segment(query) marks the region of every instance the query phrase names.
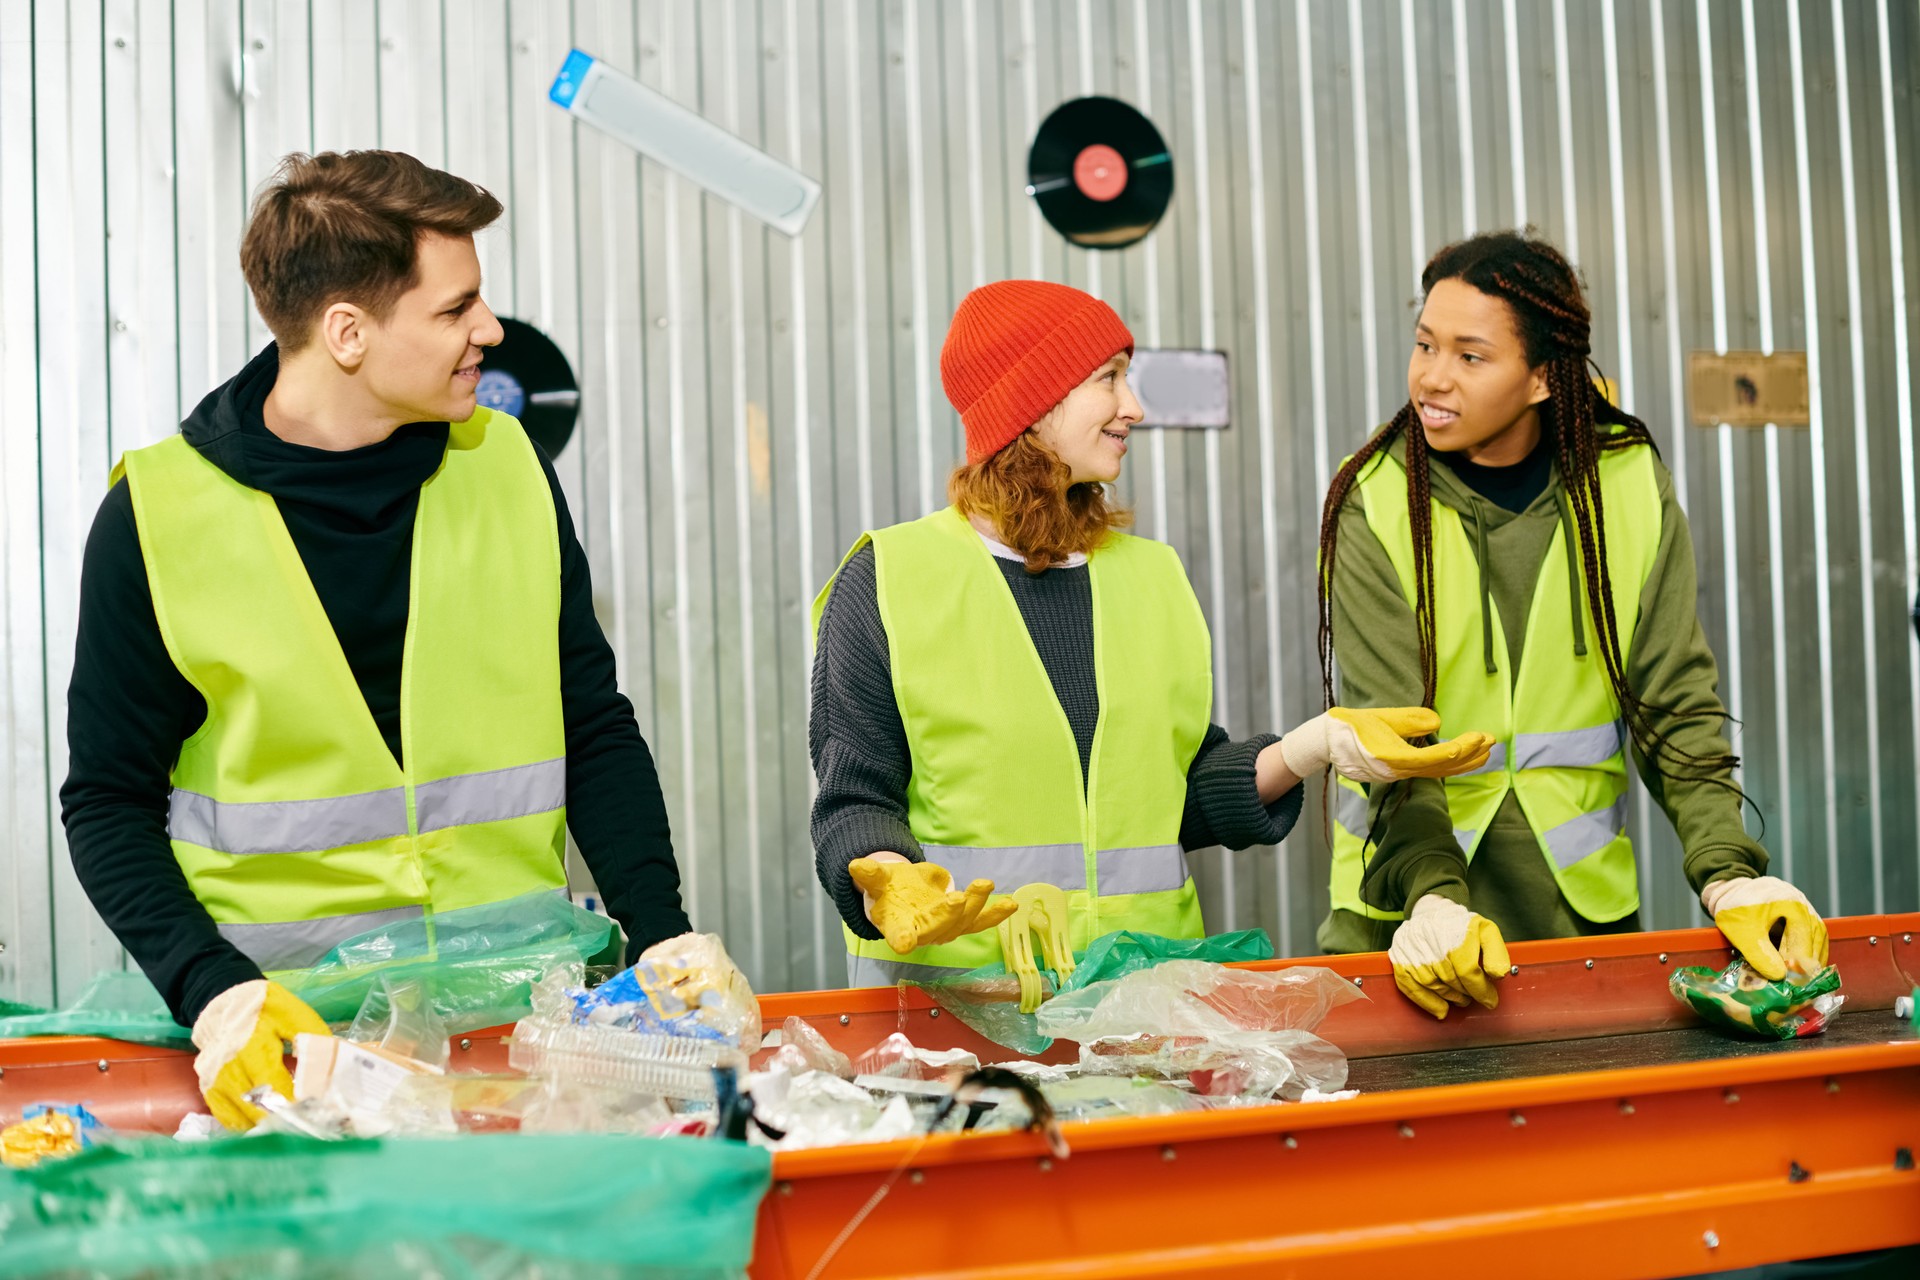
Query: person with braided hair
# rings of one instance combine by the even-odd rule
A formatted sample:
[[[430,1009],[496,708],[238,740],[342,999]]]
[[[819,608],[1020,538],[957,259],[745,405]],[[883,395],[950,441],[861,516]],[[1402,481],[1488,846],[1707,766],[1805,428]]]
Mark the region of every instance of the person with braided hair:
[[[1209,719],[1213,701],[1209,630],[1178,557],[1170,547],[1122,532],[1131,517],[1110,497],[1142,409],[1126,383],[1134,339],[1111,306],[1077,289],[1043,281],[1002,281],[974,289],[959,305],[941,355],[942,382],[965,427],[966,459],[949,478],[950,505],[927,516],[861,535],[817,600],[810,748],[820,787],[811,822],[818,876],[844,919],[851,986],[884,985],[960,972],[1003,959],[994,924],[1014,908],[992,892],[1041,882],[1063,890],[1072,949],[1121,928],[1192,939],[1204,932],[1187,850],[1278,843],[1301,810],[1299,779],[1327,769],[1376,782],[1478,768],[1492,743],[1476,733],[1430,747],[1407,742],[1440,727],[1429,709],[1331,710],[1286,733],[1233,741]]]
[[[1826,963],[1826,927],[1802,892],[1768,873],[1767,851],[1744,830],[1714,659],[1697,617],[1695,560],[1688,526],[1646,425],[1608,400],[1589,372],[1590,313],[1574,269],[1555,247],[1526,233],[1481,234],[1443,249],[1427,264],[1408,375],[1409,402],[1335,473],[1322,511],[1319,642],[1325,700],[1332,705],[1336,658],[1344,705],[1422,705],[1438,711],[1442,733],[1483,730],[1497,741],[1489,762],[1469,775],[1361,788],[1343,780],[1332,800],[1331,909],[1318,934],[1328,952],[1388,949],[1400,990],[1437,1018],[1472,1000],[1491,1008],[1509,964],[1504,941],[1638,930],[1639,883],[1623,820],[1630,758],[1679,835],[1686,879],[1735,948],[1766,978],[1816,971]]]

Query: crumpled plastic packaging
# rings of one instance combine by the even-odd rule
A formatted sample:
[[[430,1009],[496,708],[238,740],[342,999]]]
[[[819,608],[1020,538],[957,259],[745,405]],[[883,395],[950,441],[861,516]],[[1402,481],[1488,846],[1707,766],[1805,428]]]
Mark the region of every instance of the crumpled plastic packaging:
[[[303,1033],[295,1037],[294,1099],[296,1103],[319,1102],[327,1106],[310,1109],[330,1118],[335,1107],[345,1116],[343,1131],[351,1136],[378,1137],[395,1131],[396,1121],[390,1107],[396,1090],[412,1077],[442,1075],[442,1067],[417,1061],[378,1046],[332,1037]]]
[[[1715,1028],[1746,1037],[1783,1040],[1821,1034],[1846,998],[1838,993],[1841,982],[1837,969],[1830,965],[1811,977],[1791,973],[1782,981],[1769,981],[1753,970],[1743,958],[1738,958],[1718,973],[1704,967],[1679,968],[1669,979],[1669,991]]]
[[[178,1141],[187,1142],[208,1141],[224,1136],[227,1131],[212,1115],[203,1113],[188,1113],[182,1119],[173,1137]]]
[[[1344,1086],[1347,1075],[1346,1057],[1334,1046],[1311,1033],[1332,1009],[1365,996],[1329,969],[1308,965],[1262,973],[1202,961],[1175,960],[1055,997],[1036,1014],[1036,1024],[1044,1034],[1080,1042],[1080,1070],[1087,1075],[1142,1075],[1188,1079],[1197,1091],[1210,1096],[1299,1098],[1307,1087],[1328,1093]]]
[[[576,1021],[617,1026],[632,1030],[719,1042],[751,1052],[759,1047],[761,1035],[760,1009],[748,982],[729,956],[717,934],[687,933],[648,947],[634,964],[595,988],[572,991]]]
[[[434,1008],[425,985],[418,979],[395,979],[383,974],[372,986],[357,1015],[343,1038],[352,1042],[373,1046],[392,1054],[443,1069],[450,1059],[449,1035],[444,1021]]]
[[[877,1076],[913,1080],[938,1080],[951,1071],[973,1071],[980,1066],[977,1056],[966,1050],[934,1050],[917,1048],[903,1033],[895,1032],[861,1055],[853,1064],[855,1076]]]
[[[819,1031],[798,1016],[789,1016],[781,1027],[781,1043],[763,1065],[766,1070],[781,1070],[796,1077],[811,1071],[822,1071],[842,1079],[851,1079],[855,1072],[851,1060],[833,1047]]]
[[[1085,1120],[1127,1115],[1165,1115],[1205,1109],[1206,1104],[1195,1096],[1170,1084],[1147,1080],[1095,1076],[1077,1077],[1042,1083],[1041,1089],[1060,1121]]]
[[[780,1071],[753,1074],[749,1086],[757,1113],[766,1123],[786,1133],[784,1138],[775,1140],[752,1128],[749,1141],[778,1150],[890,1141],[919,1132],[909,1101],[897,1095],[883,1104],[862,1088],[824,1072],[811,1072],[795,1078]]]
[[[104,1135],[104,1127],[84,1106],[77,1104],[37,1103],[26,1106],[19,1121],[0,1130],[0,1163],[10,1168],[30,1168],[44,1159],[77,1153]]]
[[[675,1116],[659,1095],[602,1087],[565,1079],[542,1080],[525,1106],[520,1126],[521,1132],[649,1134],[674,1121]]]

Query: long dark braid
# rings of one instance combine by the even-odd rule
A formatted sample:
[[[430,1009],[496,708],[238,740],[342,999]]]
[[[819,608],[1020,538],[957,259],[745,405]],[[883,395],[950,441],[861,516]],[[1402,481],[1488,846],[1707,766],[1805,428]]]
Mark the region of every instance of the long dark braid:
[[[1543,429],[1554,437],[1559,471],[1578,536],[1588,602],[1610,684],[1633,742],[1664,776],[1734,785],[1723,776],[1739,766],[1735,754],[1697,755],[1678,746],[1652,722],[1656,714],[1676,721],[1706,716],[1645,703],[1628,684],[1607,556],[1603,497],[1599,465],[1602,453],[1639,446],[1656,447],[1646,424],[1609,402],[1588,374],[1591,317],[1574,270],[1557,248],[1528,234],[1487,233],[1440,250],[1421,276],[1423,296],[1442,280],[1457,279],[1510,305],[1530,366],[1544,369],[1550,397],[1540,408]],[[1427,442],[1411,401],[1339,469],[1330,485],[1321,517],[1318,643],[1325,705],[1334,705],[1331,585],[1337,549],[1340,512],[1363,469],[1397,438],[1405,441],[1408,504],[1415,565],[1415,606],[1425,706],[1433,706],[1437,683],[1433,550]]]

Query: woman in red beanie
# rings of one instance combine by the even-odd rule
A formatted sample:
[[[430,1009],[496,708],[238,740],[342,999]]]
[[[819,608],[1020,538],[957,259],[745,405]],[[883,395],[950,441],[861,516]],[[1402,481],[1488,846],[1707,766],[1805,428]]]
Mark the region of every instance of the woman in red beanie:
[[[1109,500],[1142,409],[1126,384],[1134,339],[1110,306],[1074,288],[1039,281],[1004,281],[973,290],[958,308],[941,355],[942,382],[966,429],[967,460],[951,474],[947,509],[862,536],[813,606],[816,638],[810,748],[820,787],[811,822],[818,873],[847,926],[850,985],[882,985],[964,971],[1002,958],[993,927],[1014,909],[992,891],[1041,881],[1066,890],[1074,950],[1118,928],[1191,939],[1204,933],[1186,850],[1279,842],[1300,814],[1300,780],[1326,767],[1367,782],[1465,772],[1485,762],[1488,742],[1474,733],[1429,748],[1408,744],[1438,727],[1426,710],[1331,711],[1286,734],[1233,742],[1214,724],[1208,628],[1177,556],[1168,546],[1122,533],[1131,516]]]

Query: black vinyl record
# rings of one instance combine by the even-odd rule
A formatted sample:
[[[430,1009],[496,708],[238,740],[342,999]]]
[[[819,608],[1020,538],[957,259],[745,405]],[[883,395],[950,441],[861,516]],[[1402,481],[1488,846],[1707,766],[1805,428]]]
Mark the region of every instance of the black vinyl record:
[[[530,324],[506,317],[498,317],[506,335],[502,342],[484,353],[476,395],[480,405],[518,418],[532,439],[552,458],[557,456],[569,441],[577,418],[580,397],[577,380],[565,356],[551,339]]]
[[[1128,104],[1111,98],[1089,97],[1070,101],[1055,109],[1042,124],[1029,151],[1027,189],[1050,224],[1073,243],[1089,248],[1117,249],[1144,239],[1164,213],[1173,193],[1173,161],[1160,134],[1148,118]]]

